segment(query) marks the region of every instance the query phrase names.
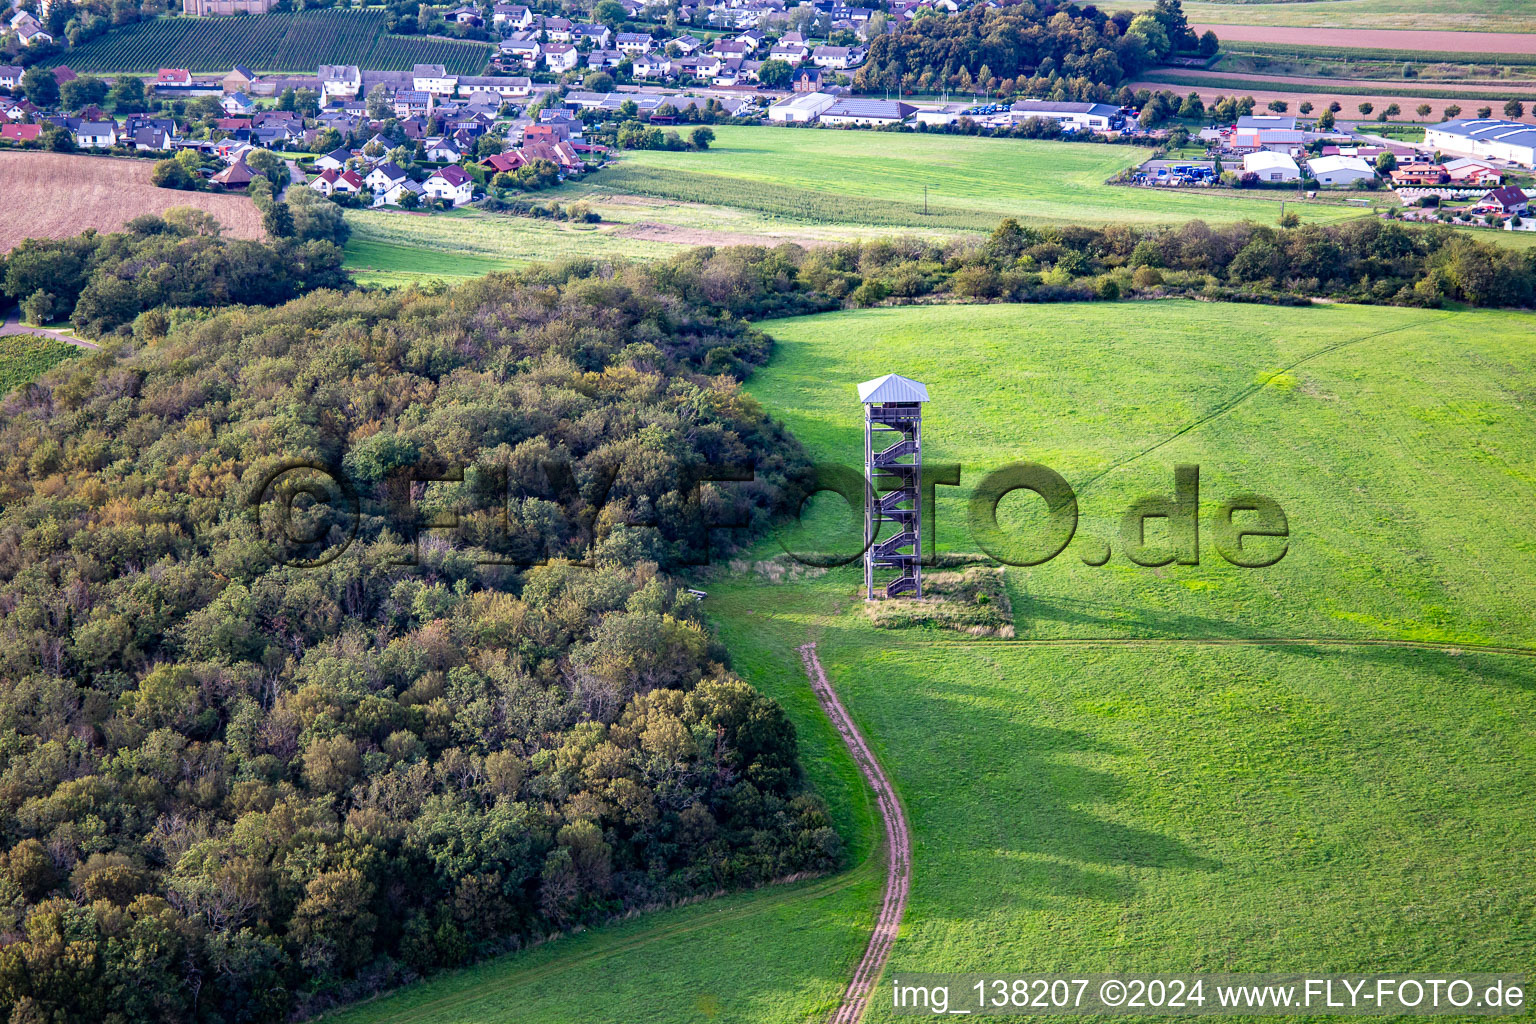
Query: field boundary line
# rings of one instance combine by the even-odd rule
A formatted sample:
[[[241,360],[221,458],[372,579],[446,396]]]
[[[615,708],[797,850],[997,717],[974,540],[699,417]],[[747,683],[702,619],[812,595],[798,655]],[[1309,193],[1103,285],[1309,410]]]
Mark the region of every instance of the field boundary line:
[[[1191,431],[1225,414],[1265,388],[1278,377],[1312,360],[1347,347],[1392,334],[1449,319],[1457,315],[1456,310],[1418,323],[1406,324],[1338,342],[1315,350],[1274,371],[1209,412],[1145,449],[1116,461],[1090,478],[1076,490],[1079,494],[1107,475],[1146,456]]]
[[[899,931],[910,888],[911,870],[911,835],[901,804],[894,787],[834,690],[816,652],[816,644],[813,640],[799,648],[808,678],[819,702],[876,795],[878,809],[885,825],[887,858],[887,876],[884,894],[868,946],[856,968],[840,1003],[828,1019],[830,1024],[859,1024],[866,1010],[875,983],[883,970]]]

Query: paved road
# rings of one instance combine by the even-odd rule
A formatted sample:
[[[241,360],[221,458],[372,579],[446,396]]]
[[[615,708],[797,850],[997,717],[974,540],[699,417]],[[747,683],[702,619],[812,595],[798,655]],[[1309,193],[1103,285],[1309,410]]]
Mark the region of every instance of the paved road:
[[[0,315],[0,336],[26,334],[53,338],[71,345],[85,349],[100,349],[98,344],[81,339],[62,331],[27,326],[20,322],[19,305]]]
[[[911,872],[911,837],[904,813],[894,787],[838,697],[819,661],[815,642],[810,642],[799,649],[814,692],[822,708],[834,725],[876,795],[878,810],[885,826],[888,880],[870,941],[838,1006],[829,1018],[829,1024],[859,1024],[867,1008],[871,993],[888,959],[899,930],[909,892]]]

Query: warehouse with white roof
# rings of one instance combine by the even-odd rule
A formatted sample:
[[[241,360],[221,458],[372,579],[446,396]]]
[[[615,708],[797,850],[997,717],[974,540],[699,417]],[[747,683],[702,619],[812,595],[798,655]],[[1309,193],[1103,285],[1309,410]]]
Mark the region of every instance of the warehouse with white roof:
[[[1425,142],[1442,152],[1461,156],[1489,158],[1507,161],[1528,168],[1536,167],[1536,125],[1501,119],[1456,119],[1426,129]]]

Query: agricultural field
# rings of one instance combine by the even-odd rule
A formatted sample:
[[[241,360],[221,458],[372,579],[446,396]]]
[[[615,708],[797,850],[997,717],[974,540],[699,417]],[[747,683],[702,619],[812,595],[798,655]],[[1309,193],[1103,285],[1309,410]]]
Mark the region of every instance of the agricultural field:
[[[1056,468],[1078,491],[1079,537],[1055,562],[1006,572],[1016,639],[977,639],[935,628],[875,629],[857,597],[858,570],[794,571],[770,541],[749,558],[700,573],[697,583],[738,671],[786,706],[805,745],[805,761],[854,847],[851,876],[864,881],[782,913],[794,888],[668,911],[443,978],[343,1014],[346,1024],[416,1021],[491,1024],[517,1005],[521,1020],[572,1020],[570,999],[619,978],[616,998],[582,1003],[579,1020],[782,1022],[824,1018],[875,910],[870,812],[808,690],[796,648],[809,640],[900,792],[915,838],[911,901],[886,974],[916,971],[1199,971],[1443,969],[1446,964],[1536,966],[1536,891],[1523,868],[1533,841],[1528,776],[1536,751],[1536,626],[1536,555],[1525,511],[1536,482],[1536,431],[1524,409],[1535,392],[1525,315],[1332,306],[1299,309],[1175,301],[1138,304],[884,308],[763,323],[779,347],[747,388],[820,459],[858,463],[862,436],[854,383],[893,369],[929,383],[925,458],[964,466],[961,488],[938,488],[938,549],[973,553],[962,496],[984,471],[1027,458]],[[1150,569],[1130,564],[1119,550],[1118,514],[1140,495],[1170,492],[1175,463],[1201,466],[1201,564]],[[1289,517],[1288,554],[1270,569],[1235,569],[1214,553],[1209,519],[1221,499],[1246,490],[1274,497]],[[998,508],[1006,526],[1031,524],[1034,511],[1013,496]],[[878,988],[867,1021],[894,1021],[887,990]],[[1094,539],[1110,540],[1114,557],[1096,569]],[[837,509],[815,503],[810,519],[824,525]],[[750,949],[751,972],[708,966],[734,963]]]
[[[1524,45],[1508,40],[1509,35],[1536,33],[1536,14],[1527,0],[1302,0],[1185,0],[1183,8],[1190,21],[1215,28],[1220,36],[1224,29],[1247,28],[1242,37],[1251,36],[1253,27],[1303,27],[1329,30],[1330,35],[1367,30],[1419,30],[1414,35],[1425,36],[1432,30],[1442,38],[1431,43],[1431,47],[1494,51],[1536,52],[1536,37]],[[1143,10],[1151,7],[1155,0],[1116,0],[1115,9]],[[1377,47],[1395,45],[1379,39],[1359,45]],[[1479,34],[1494,37],[1478,40]]]
[[[79,350],[73,346],[51,338],[29,334],[0,335],[0,398],[21,385],[27,383],[64,361],[79,354]]]
[[[321,10],[232,18],[161,17],[116,29],[69,51],[69,65],[78,72],[117,72],[154,74],[160,66],[184,67],[196,73],[224,72],[237,63],[259,72],[313,72],[320,63],[349,63],[376,70],[407,70],[415,63],[441,63],[453,74],[474,74],[482,70],[490,56],[490,47],[483,43],[388,35],[382,11]]]
[[[161,214],[172,207],[194,206],[215,216],[229,236],[254,239],[263,237],[260,214],[246,196],[160,189],[150,184],[151,160],[9,150],[0,152],[0,179],[10,194],[29,197],[26,202],[12,204],[0,224],[0,252],[7,252],[26,237],[59,238],[75,235],[90,227],[102,232],[116,231],[131,218],[147,213]],[[58,188],[63,180],[71,183],[68,189]]]
[[[589,185],[595,191],[728,206],[786,222],[846,224],[954,233],[990,231],[1004,216],[1034,223],[1167,223],[1199,218],[1214,224],[1244,220],[1274,223],[1284,198],[1307,219],[1323,223],[1360,215],[1358,210],[1319,203],[1296,203],[1294,195],[1158,192],[1107,185],[1106,179],[1146,157],[1146,151],[1131,147],[916,134],[891,135],[877,132],[722,126],[708,152],[637,151],[626,153],[617,167],[594,174]]]
[[[1375,115],[1360,115],[1357,110],[1359,103],[1371,103],[1376,111],[1394,103],[1399,105],[1401,112],[1393,117],[1395,121],[1418,121],[1422,124],[1434,124],[1449,118],[1448,107],[1460,108],[1461,116],[1469,116],[1482,106],[1490,106],[1498,115],[1507,96],[1483,99],[1476,93],[1449,92],[1438,98],[1409,96],[1380,84],[1371,85],[1335,83],[1314,87],[1277,80],[1262,83],[1254,81],[1220,80],[1214,77],[1199,78],[1160,70],[1130,84],[1136,89],[1171,90],[1182,95],[1195,91],[1207,105],[1220,97],[1234,95],[1254,98],[1258,110],[1267,112],[1268,103],[1278,100],[1287,104],[1289,113],[1296,114],[1304,101],[1314,105],[1314,116],[1334,101],[1340,102],[1343,109],[1336,117],[1341,121],[1372,121]],[[1429,105],[1432,111],[1421,119],[1416,110],[1420,104]]]

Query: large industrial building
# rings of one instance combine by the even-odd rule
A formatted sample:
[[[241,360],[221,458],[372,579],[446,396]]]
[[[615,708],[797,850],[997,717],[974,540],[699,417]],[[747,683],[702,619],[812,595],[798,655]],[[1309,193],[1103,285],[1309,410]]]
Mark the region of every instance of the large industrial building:
[[[1444,153],[1460,156],[1489,158],[1503,160],[1528,168],[1536,167],[1536,125],[1501,119],[1459,119],[1449,121],[1426,129],[1425,142]]]

